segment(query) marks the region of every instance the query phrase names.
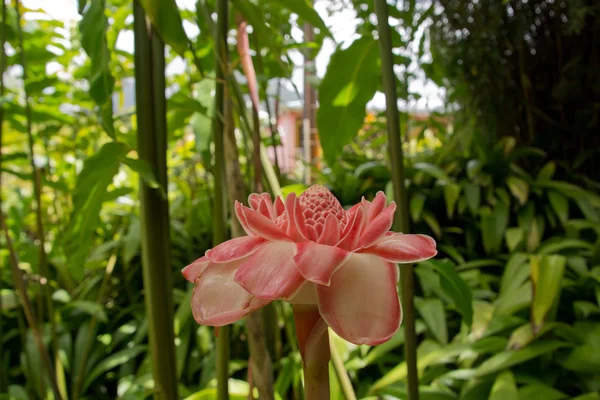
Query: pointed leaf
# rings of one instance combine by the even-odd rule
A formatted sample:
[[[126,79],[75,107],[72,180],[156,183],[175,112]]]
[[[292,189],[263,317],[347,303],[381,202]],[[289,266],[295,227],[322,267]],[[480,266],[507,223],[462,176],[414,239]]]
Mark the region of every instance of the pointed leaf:
[[[140,3],[162,40],[174,50],[180,56],[185,58],[185,53],[188,48],[189,40],[183,28],[183,23],[175,0],[140,0]]]
[[[559,255],[545,255],[543,256],[532,256],[530,260],[531,276],[533,287],[532,321],[534,331],[537,332],[540,328],[544,320],[546,315],[554,303],[559,300],[560,289],[566,263],[566,257]]]
[[[442,289],[452,300],[457,310],[463,317],[465,323],[469,326],[472,324],[473,316],[472,294],[466,282],[458,275],[454,266],[449,260],[429,260],[421,263],[430,266],[438,272]]]
[[[317,124],[319,131],[319,137],[327,163],[333,166],[344,145],[350,142],[357,134],[363,125],[366,114],[366,105],[373,97],[380,84],[379,47],[376,40],[368,36],[363,36],[346,49],[338,48],[332,56],[327,71],[319,88],[319,107],[317,113]]]

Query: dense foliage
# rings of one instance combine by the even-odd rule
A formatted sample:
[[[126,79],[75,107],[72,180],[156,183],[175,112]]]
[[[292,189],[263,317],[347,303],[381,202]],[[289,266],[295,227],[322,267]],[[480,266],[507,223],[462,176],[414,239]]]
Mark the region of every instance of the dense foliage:
[[[137,399],[151,397],[154,388],[140,250],[139,180],[163,191],[170,201],[170,243],[155,243],[172,254],[175,347],[180,399],[216,399],[215,376],[216,341],[213,329],[195,324],[189,305],[191,289],[179,270],[212,246],[215,184],[210,126],[214,110],[214,2],[199,1],[195,10],[178,9],[173,1],[139,1],[167,45],[167,65],[184,67],[168,75],[168,187],[160,187],[152,169],[137,157],[137,119],[131,108],[131,79],[134,75],[134,54],[117,46],[118,38],[132,33],[132,2],[121,0],[79,1],[82,19],[77,26],[40,18],[36,11],[6,6],[2,33],[7,57],[2,98],[1,172],[2,214],[8,236],[0,233],[0,398],[37,399],[52,397],[43,356],[19,299],[11,262],[15,260],[23,278],[56,374],[59,391],[64,399]],[[562,46],[569,54],[558,72],[547,70],[529,54],[519,63],[513,55],[503,60],[483,57],[490,52],[479,42],[451,41],[447,34],[478,11],[510,25],[506,29],[477,18],[477,27],[521,39],[538,6],[530,0],[527,13],[516,12],[528,2],[447,2],[443,7],[406,0],[392,9],[393,45],[402,51],[397,56],[400,99],[417,97],[407,92],[408,64],[425,53],[428,36],[436,48],[429,75],[456,88],[449,98],[481,118],[474,124],[459,121],[451,130],[436,117],[424,123],[420,134],[404,144],[411,231],[431,234],[439,242],[440,255],[417,266],[416,300],[420,389],[422,399],[523,399],[528,398],[592,400],[600,398],[600,199],[597,181],[572,172],[576,168],[552,147],[528,148],[503,130],[501,141],[471,140],[474,133],[496,138],[498,121],[543,138],[551,123],[535,113],[535,125],[529,126],[522,91],[510,98],[522,64],[526,77],[540,76],[531,98],[550,101],[549,90],[560,92],[565,116],[551,136],[557,140],[581,133],[583,144],[592,133],[594,85],[578,78],[580,69],[590,82],[598,81],[597,61],[577,58],[596,36],[584,34],[598,26],[593,4],[580,6],[578,30],[545,26],[552,38],[575,34],[577,46]],[[365,103],[381,88],[377,39],[370,1],[348,3],[358,12],[360,40],[337,49],[321,85],[329,91],[320,97],[318,121],[327,163],[313,174],[316,181],[329,187],[345,207],[382,190],[392,195],[384,116],[378,115],[364,125]],[[288,80],[294,67],[289,57],[296,48],[318,50],[330,32],[314,9],[305,1],[262,0],[255,2],[233,1],[230,40],[234,41],[238,15],[253,25],[250,40],[255,58],[261,98],[265,99],[268,80]],[[407,368],[402,351],[405,336],[403,330],[380,347],[353,346],[334,336],[333,341],[359,398],[405,398]],[[275,304],[275,323],[265,332],[272,357],[276,399],[302,399],[302,372],[289,305]],[[242,192],[249,193],[253,180],[250,112],[246,106],[247,82],[230,82],[236,163],[241,166]],[[232,325],[230,398],[249,398],[248,337],[244,321]],[[322,29],[313,43],[296,42],[291,31],[305,20]],[[282,193],[304,190],[304,184],[284,175]],[[575,100],[570,82],[587,85],[593,93]],[[336,373],[331,367],[332,399],[344,399]],[[265,187],[277,192],[274,170],[265,163]],[[234,45],[230,49],[232,76],[243,74]],[[488,72],[465,78],[474,64]],[[273,143],[265,123],[263,147]],[[188,39],[184,25],[200,31]],[[468,37],[491,34],[473,29]],[[505,14],[511,6],[519,21]],[[414,52],[406,47],[415,41],[419,44]],[[340,112],[354,117],[340,122]],[[559,2],[542,10],[564,7]],[[452,62],[459,53],[463,64]]]

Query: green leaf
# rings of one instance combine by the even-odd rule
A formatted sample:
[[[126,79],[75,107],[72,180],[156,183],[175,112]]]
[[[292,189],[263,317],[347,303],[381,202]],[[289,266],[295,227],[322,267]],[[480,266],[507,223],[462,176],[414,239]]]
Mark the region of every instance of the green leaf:
[[[458,184],[452,183],[448,183],[443,186],[444,197],[446,205],[446,209],[448,217],[452,219],[456,203],[459,199],[461,188]]]
[[[101,322],[107,322],[108,318],[105,311],[103,306],[95,302],[83,300],[75,300],[77,301],[72,301],[67,305],[66,309],[73,308],[79,310],[85,313],[97,318]]]
[[[518,200],[521,205],[523,205],[527,202],[529,194],[529,186],[526,181],[521,178],[513,176],[508,177],[506,182],[508,186],[510,191],[513,195]]]
[[[111,69],[110,65],[111,57],[107,44],[106,37],[106,32],[108,28],[108,22],[105,15],[104,0],[92,0],[79,24],[79,29],[81,33],[81,45],[90,58],[90,63],[91,67],[89,81],[90,86],[89,93],[92,98],[100,108],[100,115],[103,128],[114,140],[115,136],[112,114],[112,94],[114,90],[115,80],[111,73]]]
[[[523,229],[519,227],[515,227],[511,228],[508,228],[505,233],[505,240],[508,248],[511,253],[516,249],[518,245],[522,243],[525,235]]]
[[[509,210],[507,205],[500,201],[498,201],[492,212],[488,209],[483,209],[481,215],[481,227],[483,247],[484,247],[486,254],[495,254],[500,251],[504,236],[509,220]]]
[[[490,393],[489,400],[519,400],[517,388],[515,380],[513,375],[511,371],[506,371],[499,374],[496,379]]]
[[[443,345],[447,345],[448,341],[448,336],[446,322],[446,317],[444,307],[442,301],[438,299],[415,299],[415,305],[429,330],[438,341]]]
[[[418,222],[421,218],[422,213],[424,208],[426,198],[425,194],[421,193],[415,193],[410,200],[410,207],[409,205],[411,217],[414,222]]]
[[[495,355],[485,361],[477,368],[476,377],[482,377],[486,375],[501,371],[511,367],[525,362],[538,357],[549,352],[568,346],[565,342],[554,340],[550,340],[546,341],[540,341],[522,349],[506,351]]]
[[[529,306],[532,300],[532,285],[530,281],[528,281],[511,291],[499,296],[495,303],[496,311],[497,315],[512,315],[518,311]]]
[[[155,189],[159,189],[163,196],[167,197],[164,189],[157,180],[154,172],[150,164],[144,160],[138,159],[134,159],[125,157],[120,160],[135,172],[137,172],[148,185],[150,187]]]
[[[600,400],[600,393],[596,392],[591,392],[573,398],[570,400]],[[546,400],[548,399],[543,399]]]
[[[427,210],[423,212],[423,219],[427,224],[431,230],[432,230],[436,237],[440,238],[442,234],[441,227],[437,219],[431,211]]]
[[[473,323],[473,315],[472,294],[466,282],[458,275],[454,266],[449,260],[429,260],[421,263],[431,266],[438,272],[442,289],[452,300],[457,310],[463,317],[465,323],[469,326]]]
[[[556,170],[556,163],[553,161],[549,161],[551,162],[546,163],[543,168],[539,171],[537,178],[537,181],[548,181],[552,179]]]
[[[473,307],[474,311],[472,324],[471,325],[471,330],[473,334],[476,338],[481,338],[485,332],[489,324],[492,320],[494,313],[494,306],[488,302],[482,301],[473,301]]]
[[[600,207],[600,195],[593,193],[582,188],[578,186],[567,182],[557,181],[551,181],[547,182],[541,182],[536,185],[543,188],[552,189],[557,191],[566,196],[575,200],[585,200],[589,201],[592,206],[596,207]]]
[[[425,369],[429,366],[437,364],[450,362],[450,359],[457,356],[471,348],[471,344],[458,343],[456,344],[451,344],[432,351],[420,357],[419,358],[419,368]],[[405,379],[407,375],[407,367],[406,362],[402,362],[402,363],[393,368],[371,386],[369,393],[371,394],[378,393],[379,390],[383,388]]]
[[[567,395],[549,386],[539,383],[535,383],[523,387],[519,389],[519,399],[536,400],[559,400],[568,398]]]
[[[299,18],[307,22],[314,27],[320,29],[323,34],[324,32],[327,36],[332,37],[331,33],[322,19],[315,9],[311,5],[308,1],[304,0],[288,0],[284,1],[278,0],[267,0],[272,3],[276,3],[281,5],[290,11],[298,15]]]
[[[185,53],[188,48],[189,42],[188,38],[183,28],[183,23],[177,6],[175,0],[140,0],[140,4],[151,21],[153,26],[157,31],[162,40],[174,50],[179,55],[185,58]]]
[[[600,349],[594,346],[585,344],[587,345],[578,346],[572,349],[565,359],[561,363],[564,368],[571,371],[579,373],[592,374],[596,375],[600,374],[600,359],[599,355]]]
[[[480,206],[481,196],[481,190],[480,186],[474,183],[466,183],[463,187],[464,192],[467,205],[472,215],[476,215],[478,211]]]
[[[83,386],[83,392],[98,378],[109,371],[119,366],[124,364],[133,359],[147,350],[147,346],[143,345],[135,345],[135,346],[121,350],[105,358],[96,365],[86,377]]]
[[[329,165],[333,166],[344,145],[350,142],[363,126],[366,113],[366,105],[373,97],[380,84],[379,51],[378,43],[373,37],[363,36],[346,49],[338,48],[332,56],[326,73],[319,87],[319,107],[317,113],[317,124],[319,131],[319,136],[325,159]]]
[[[566,264],[566,257],[559,255],[546,255],[542,256],[531,256],[530,260],[531,276],[533,287],[532,322],[535,333],[540,329],[545,317],[556,300],[558,302],[561,285]]]
[[[75,278],[79,280],[83,277],[83,271],[84,261],[91,247],[93,235],[100,221],[99,215],[109,187],[119,170],[121,158],[129,151],[125,145],[115,142],[108,142],[98,152],[84,161],[83,168],[78,176],[76,185],[73,195],[73,209],[67,229],[64,245],[71,272]]]
[[[500,285],[499,296],[508,295],[514,291],[523,284],[530,274],[530,269],[528,263],[529,255],[525,253],[515,253],[508,260],[503,274],[501,280]]]
[[[446,182],[450,182],[450,177],[439,167],[435,165],[430,163],[421,162],[413,164],[413,168],[417,170],[427,174],[441,181]]]
[[[553,191],[549,191],[547,195],[551,206],[557,216],[563,225],[566,223],[569,217],[569,206],[567,197],[557,192]]]

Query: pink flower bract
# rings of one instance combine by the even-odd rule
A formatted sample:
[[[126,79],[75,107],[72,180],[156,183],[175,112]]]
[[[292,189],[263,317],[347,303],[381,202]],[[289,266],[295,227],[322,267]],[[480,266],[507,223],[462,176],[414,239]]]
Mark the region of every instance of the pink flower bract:
[[[204,256],[182,270],[184,278],[196,284],[191,302],[194,318],[199,324],[217,326],[229,324],[277,299],[283,299],[293,304],[317,307],[323,319],[339,336],[352,343],[373,345],[385,342],[397,331],[402,319],[402,311],[396,288],[399,276],[397,263],[412,263],[428,259],[436,255],[436,243],[430,236],[390,232],[396,206],[394,202],[388,205],[384,192],[378,192],[373,202],[364,200],[345,211],[332,193],[322,186],[314,185],[298,197],[293,193],[287,196],[284,203],[278,196],[273,204],[269,194],[252,194],[249,198],[250,209],[236,202],[236,215],[248,236],[232,239],[208,250]]]

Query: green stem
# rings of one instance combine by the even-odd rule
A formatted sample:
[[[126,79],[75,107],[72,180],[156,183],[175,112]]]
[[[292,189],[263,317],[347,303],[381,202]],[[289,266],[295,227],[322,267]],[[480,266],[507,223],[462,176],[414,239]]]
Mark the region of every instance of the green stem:
[[[23,71],[22,74],[25,104],[26,127],[28,140],[29,154],[32,176],[32,181],[35,200],[36,230],[39,242],[38,254],[39,272],[42,277],[41,281],[42,287],[42,297],[45,298],[47,310],[52,327],[52,342],[55,343],[55,331],[56,333],[55,320],[53,314],[53,303],[50,295],[49,286],[49,275],[45,245],[45,237],[43,221],[41,193],[42,189],[40,172],[35,163],[35,157],[31,110],[27,87],[27,76],[28,70],[25,55],[24,42],[21,21],[20,5],[19,0],[14,1],[16,11],[18,38],[20,50],[20,60]],[[43,321],[44,317],[40,312],[39,319]]]
[[[6,68],[6,55],[4,50],[6,38],[6,4],[4,0],[2,0],[2,20],[0,28],[0,81],[0,97],[4,97],[4,84],[3,75]],[[8,368],[5,368],[3,346],[2,342],[4,335],[3,330],[4,324],[3,315],[2,298],[1,293],[2,291],[3,281],[0,276],[0,370],[0,394],[3,394],[7,392],[7,382],[5,372]],[[2,156],[4,109],[3,103],[0,107],[0,212],[2,212],[1,206],[2,202]]]
[[[12,274],[14,286],[19,296],[20,302],[29,327],[32,331],[36,345],[40,354],[45,370],[48,375],[55,398],[59,400],[63,398],[59,389],[50,356],[44,343],[42,337],[31,303],[21,271],[19,268],[19,261],[10,236],[3,212],[0,209],[0,228],[3,232],[5,237],[5,243],[9,253],[9,261],[11,265]]]
[[[156,391],[155,399],[178,399],[177,370],[175,359],[174,332],[170,248],[168,200],[159,188],[150,188],[140,176],[140,205],[142,261],[146,307],[148,318],[149,338]],[[165,192],[168,188],[166,159],[167,151],[167,124],[166,117],[164,44],[147,21],[142,7],[137,0],[134,4],[134,32],[137,130],[138,152],[139,158],[147,162],[155,172],[157,180]]]
[[[346,400],[357,400],[357,398],[347,372],[344,365],[343,361],[334,344],[330,336],[330,345],[331,359],[333,367],[339,382],[340,388]]]
[[[375,10],[377,15],[382,67],[383,85],[386,97],[386,110],[389,146],[394,198],[397,204],[394,226],[394,231],[408,233],[409,229],[408,204],[405,186],[404,169],[398,108],[397,106],[396,76],[393,70],[394,65],[390,29],[388,23],[389,12],[386,0],[374,0]],[[401,269],[401,289],[403,308],[403,321],[405,333],[405,356],[407,367],[407,378],[408,400],[417,400],[419,396],[418,389],[417,359],[416,357],[417,337],[415,329],[414,300],[414,278],[412,265],[404,265]]]
[[[227,218],[225,179],[224,123],[225,99],[225,82],[228,76],[227,63],[227,39],[229,15],[228,0],[217,0],[217,26],[215,31],[216,65],[215,111],[212,129],[215,149],[214,176],[215,183],[213,213],[214,217],[213,226],[213,247],[227,240],[226,222]],[[216,371],[217,385],[217,400],[229,400],[228,385],[229,373],[228,368],[229,364],[230,326],[222,326],[217,339]]]

